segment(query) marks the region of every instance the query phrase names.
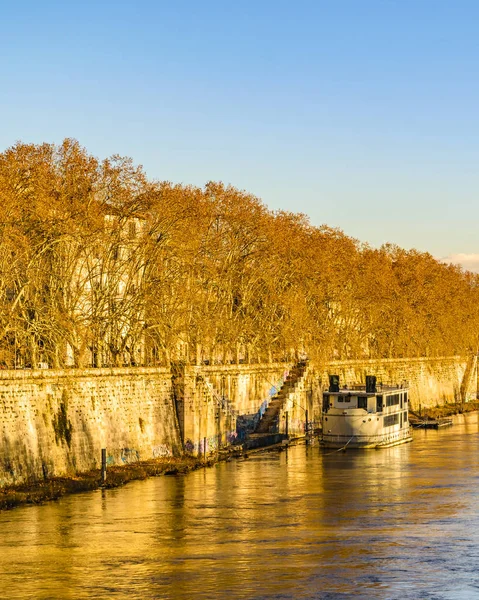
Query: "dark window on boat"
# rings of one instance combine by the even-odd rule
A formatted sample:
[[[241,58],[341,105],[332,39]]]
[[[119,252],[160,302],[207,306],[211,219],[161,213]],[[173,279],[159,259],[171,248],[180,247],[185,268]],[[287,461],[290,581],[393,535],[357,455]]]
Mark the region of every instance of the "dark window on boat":
[[[377,410],[377,412],[382,412],[383,408],[383,397],[382,395],[378,395],[376,398]]]
[[[386,405],[387,407],[397,405],[400,403],[400,394],[393,394],[391,395],[386,397]]]
[[[403,401],[404,397],[402,393],[400,396],[400,406],[402,410],[403,407]]]
[[[348,404],[351,400],[351,397],[349,396],[345,396],[343,400],[345,401],[343,402],[348,402]]]
[[[408,394],[407,390],[404,394],[404,402],[407,403],[408,401]]]
[[[358,397],[357,403],[357,407],[360,408],[367,410],[367,397]]]
[[[403,419],[405,425],[408,421],[408,413],[406,412],[403,413]]]
[[[326,412],[328,411],[329,405],[330,399],[329,401],[329,396],[325,395],[323,397],[323,411]]]
[[[389,427],[399,423],[399,413],[395,413],[395,414],[385,416],[384,419],[383,423],[384,427]]]
[[[402,429],[403,421],[403,413],[401,413],[400,416],[400,426]]]

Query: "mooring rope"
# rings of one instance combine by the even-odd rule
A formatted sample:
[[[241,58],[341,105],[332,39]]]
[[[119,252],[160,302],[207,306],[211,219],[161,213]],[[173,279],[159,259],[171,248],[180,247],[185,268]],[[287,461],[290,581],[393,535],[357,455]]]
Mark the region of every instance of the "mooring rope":
[[[345,450],[348,445],[352,440],[355,436],[356,435],[353,435],[344,446],[331,452],[322,455],[325,456],[330,455],[335,453],[341,451]]]

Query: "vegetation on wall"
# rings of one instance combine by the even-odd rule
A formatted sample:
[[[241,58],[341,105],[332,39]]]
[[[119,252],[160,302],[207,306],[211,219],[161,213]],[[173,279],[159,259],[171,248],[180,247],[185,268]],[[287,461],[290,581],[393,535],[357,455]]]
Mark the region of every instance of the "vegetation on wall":
[[[173,361],[242,361],[291,360],[304,354],[317,359],[451,355],[477,352],[479,327],[478,276],[456,266],[443,264],[429,254],[388,245],[375,249],[327,226],[313,227],[305,215],[269,210],[257,197],[213,181],[202,188],[148,180],[141,168],[118,156],[102,161],[90,156],[75,140],[65,140],[61,146],[17,144],[0,155],[0,362],[4,367],[163,364]]]

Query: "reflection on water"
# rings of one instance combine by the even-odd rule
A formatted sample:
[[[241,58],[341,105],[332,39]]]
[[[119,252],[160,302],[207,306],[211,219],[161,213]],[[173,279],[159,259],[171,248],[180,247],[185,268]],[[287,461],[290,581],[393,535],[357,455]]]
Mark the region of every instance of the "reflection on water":
[[[41,507],[27,507],[0,514],[0,598],[165,598],[354,598],[463,599],[479,598],[479,576],[475,570],[479,560],[478,471],[479,428],[476,420],[444,431],[416,431],[413,444],[377,451],[332,452],[302,445],[281,453],[256,455],[183,476],[158,478],[129,484],[125,488],[72,496]]]

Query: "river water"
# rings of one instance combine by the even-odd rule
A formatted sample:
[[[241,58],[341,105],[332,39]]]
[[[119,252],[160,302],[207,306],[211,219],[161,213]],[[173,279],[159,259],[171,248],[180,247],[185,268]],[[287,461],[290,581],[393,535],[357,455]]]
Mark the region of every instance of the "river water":
[[[77,599],[84,598],[239,599],[340,598],[429,599],[479,599],[479,427],[476,419],[441,431],[414,431],[414,443],[385,450],[330,452],[317,446],[296,446],[286,451],[253,455],[182,476],[168,476],[131,483],[120,489],[83,493],[41,506],[24,507],[0,514],[0,598]]]

